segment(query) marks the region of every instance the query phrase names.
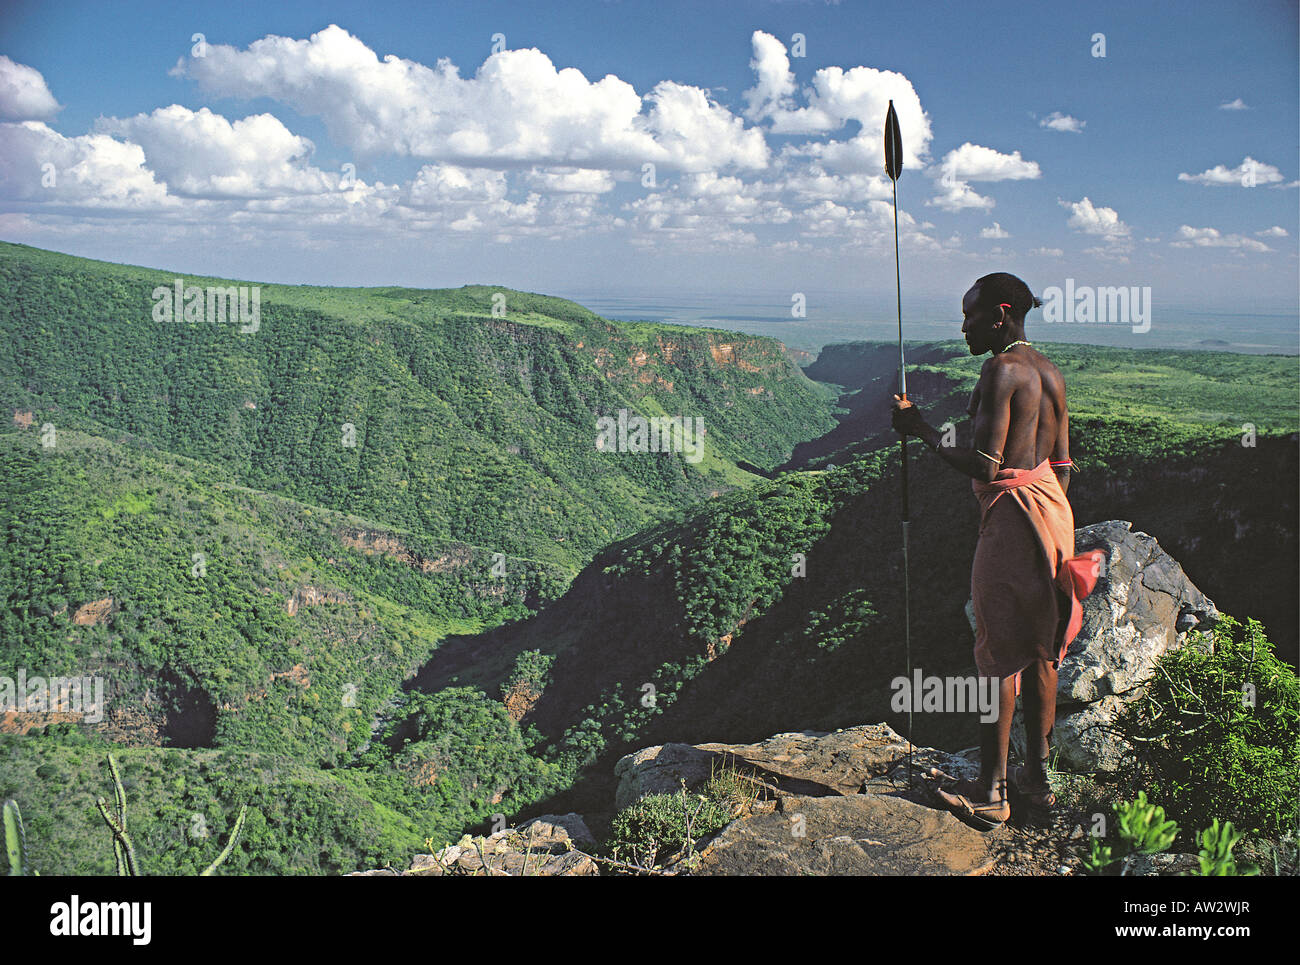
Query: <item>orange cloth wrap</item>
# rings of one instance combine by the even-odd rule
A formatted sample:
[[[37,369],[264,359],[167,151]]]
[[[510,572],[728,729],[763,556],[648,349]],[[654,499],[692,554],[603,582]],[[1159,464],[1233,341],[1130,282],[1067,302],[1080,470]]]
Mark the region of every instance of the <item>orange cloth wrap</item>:
[[[1075,556],[1073,511],[1047,459],[1033,469],[1001,469],[990,484],[972,480],[972,488],[981,505],[981,526],[972,570],[971,585],[976,625],[974,659],[981,676],[1007,677],[1016,674],[1019,692],[1019,673],[1036,659],[1059,663],[1082,624],[1082,601],[1094,590],[1105,554],[1101,549]]]

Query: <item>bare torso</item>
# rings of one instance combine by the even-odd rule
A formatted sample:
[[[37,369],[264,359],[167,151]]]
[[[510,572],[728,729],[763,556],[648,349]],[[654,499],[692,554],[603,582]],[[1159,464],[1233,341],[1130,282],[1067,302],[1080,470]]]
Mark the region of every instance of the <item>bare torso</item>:
[[[1010,398],[1010,419],[1000,468],[1034,469],[1045,459],[1059,460],[1068,459],[1068,419],[1064,378],[1057,367],[1040,352],[1028,345],[1018,345],[986,361],[971,398],[969,412],[973,419],[977,418],[981,404],[994,377],[1009,379],[1013,391]]]

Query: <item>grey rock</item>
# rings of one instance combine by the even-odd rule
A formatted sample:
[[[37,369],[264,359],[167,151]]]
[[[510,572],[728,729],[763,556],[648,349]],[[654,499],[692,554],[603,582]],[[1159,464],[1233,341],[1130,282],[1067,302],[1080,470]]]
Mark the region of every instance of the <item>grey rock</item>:
[[[1127,860],[1127,867],[1125,872],[1127,876],[1178,876],[1199,870],[1199,859],[1197,855],[1182,853],[1157,853],[1148,855],[1132,855]]]
[[[506,829],[484,838],[465,837],[456,845],[444,849],[430,862],[431,868],[425,874],[536,876],[573,876],[594,875],[599,873],[596,863],[580,850],[560,820],[581,830],[588,841],[592,838],[580,815],[572,814],[561,816],[549,815],[556,823],[538,818],[517,829]]]
[[[733,767],[753,779],[767,796],[799,795],[813,797],[855,794],[864,791],[887,792],[897,788],[900,768],[906,768],[907,741],[885,723],[847,728],[832,732],[807,731],[778,734],[754,744],[667,744],[642,749],[619,760],[614,771],[619,780],[614,806],[619,810],[649,794],[677,792],[683,784],[694,790],[722,767]],[[978,773],[978,761],[966,753],[955,754],[916,746],[913,755],[913,770],[924,773],[935,771],[956,778],[969,778]]]
[[[563,815],[547,814],[526,822],[520,828],[520,832],[525,834],[536,833],[539,838],[544,837],[547,842],[553,842],[563,846],[565,836],[572,841],[575,847],[589,851],[595,848],[597,843],[582,815],[571,812]]]
[[[615,801],[616,810],[621,810],[637,800],[651,794],[672,793],[679,789],[681,780],[690,788],[709,780],[711,768],[719,755],[686,744],[670,743],[643,749],[620,758],[615,767],[615,775],[619,780]]]
[[[1076,530],[1076,553],[1102,547],[1108,554],[1108,562],[1093,593],[1084,601],[1083,624],[1062,665],[1058,699],[1070,703],[1087,703],[1111,695],[1130,695],[1140,690],[1153,673],[1156,659],[1168,650],[1182,645],[1189,630],[1212,628],[1221,618],[1213,603],[1188,580],[1180,565],[1161,549],[1157,541],[1146,533],[1131,532],[1131,522],[1111,521]]]
[[[985,842],[1010,832],[1002,828],[988,836],[964,824],[940,805],[934,790],[954,779],[972,779],[978,774],[978,754],[967,752],[954,754],[925,747],[913,747],[913,782],[908,785],[906,740],[884,723],[824,732],[783,733],[753,744],[666,745],[643,749],[619,761],[619,808],[646,794],[678,791],[683,780],[691,790],[706,782],[719,764],[733,766],[756,782],[760,798],[747,816],[740,816],[703,844],[697,864],[673,871],[707,875],[969,875],[986,873],[996,863]]]
[[[709,876],[736,875],[973,875],[987,872],[994,863],[985,835],[965,825],[950,814],[898,797],[870,794],[814,798],[793,796],[781,798],[775,811],[731,823],[706,847],[693,874]]]
[[[435,855],[416,855],[409,870],[401,872],[401,876],[454,876],[458,875],[529,876],[586,876],[599,874],[598,864],[582,852],[596,843],[581,815],[571,813],[564,815],[546,815],[532,820],[519,828],[502,830],[485,838],[466,835],[456,844],[442,849]],[[356,872],[352,876],[382,876],[400,874],[390,869]]]

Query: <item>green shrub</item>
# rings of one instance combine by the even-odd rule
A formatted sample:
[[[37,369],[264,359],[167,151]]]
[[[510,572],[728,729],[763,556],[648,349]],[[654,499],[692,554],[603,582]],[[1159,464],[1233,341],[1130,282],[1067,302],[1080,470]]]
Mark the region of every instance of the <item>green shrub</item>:
[[[516,687],[525,686],[539,695],[551,681],[550,671],[556,659],[554,654],[544,654],[539,650],[525,650],[518,655],[511,675],[501,687],[502,697],[509,695]]]
[[[1275,836],[1295,826],[1300,815],[1300,777],[1295,766],[1300,748],[1300,685],[1294,670],[1277,658],[1259,623],[1249,618],[1244,626],[1226,615],[1211,633],[1159,659],[1155,675],[1143,696],[1129,705],[1117,725],[1135,753],[1134,785],[1149,789],[1153,798],[1162,802],[1172,819],[1193,827],[1236,818],[1246,833]]]
[[[1139,792],[1135,801],[1112,805],[1117,818],[1118,840],[1108,844],[1095,837],[1090,841],[1089,852],[1080,855],[1085,873],[1092,876],[1126,875],[1129,867],[1129,858],[1135,855],[1165,852],[1177,837],[1179,830],[1177,823],[1166,819],[1164,809],[1147,802],[1145,793]],[[1239,871],[1231,852],[1243,836],[1228,822],[1222,825],[1216,820],[1197,837],[1201,847],[1198,857],[1199,868],[1193,876],[1250,876],[1258,874],[1258,868],[1252,865],[1243,866]]]
[[[1231,822],[1226,822],[1221,826],[1217,819],[1198,836],[1201,847],[1199,857],[1200,876],[1223,876],[1250,875],[1255,873],[1255,869],[1248,867],[1239,872],[1231,851],[1243,836],[1234,829]]]
[[[703,838],[719,831],[750,806],[756,797],[755,785],[732,767],[724,767],[713,774],[707,783],[692,794],[684,784],[676,793],[648,795],[620,811],[611,822],[609,850],[615,859],[648,868],[657,867],[661,860],[679,855],[694,858],[694,846]]]
[[[1135,801],[1114,804],[1119,834],[1117,843],[1107,844],[1100,838],[1092,837],[1089,853],[1081,857],[1085,871],[1089,875],[1123,874],[1127,867],[1127,859],[1134,854],[1152,854],[1166,851],[1178,835],[1178,825],[1166,818],[1164,809],[1148,802],[1144,792],[1139,792]]]

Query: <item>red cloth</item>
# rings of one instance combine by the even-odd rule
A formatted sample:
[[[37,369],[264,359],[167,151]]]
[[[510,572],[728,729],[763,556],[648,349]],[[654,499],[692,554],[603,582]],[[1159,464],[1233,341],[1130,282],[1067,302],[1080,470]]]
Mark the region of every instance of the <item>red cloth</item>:
[[[1059,663],[1082,624],[1082,601],[1094,590],[1105,554],[1101,549],[1075,556],[1073,516],[1069,501],[1047,459],[1033,469],[1002,469],[989,484],[972,480],[972,488],[981,505],[981,528],[972,571],[972,592],[976,621],[975,663],[981,676],[1016,676],[1019,691],[1019,672],[1038,659]],[[1062,615],[1063,601],[1068,600],[1069,614]]]

